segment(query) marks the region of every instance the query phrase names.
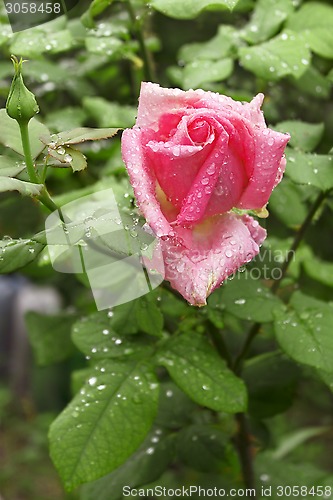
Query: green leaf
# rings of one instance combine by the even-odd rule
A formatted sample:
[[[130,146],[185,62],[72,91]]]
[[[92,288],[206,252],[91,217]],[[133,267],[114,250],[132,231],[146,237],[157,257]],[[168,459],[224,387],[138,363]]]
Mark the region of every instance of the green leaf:
[[[188,63],[195,61],[202,60],[206,61],[211,60],[218,60],[223,59],[231,55],[233,50],[238,43],[238,32],[231,26],[223,25],[219,26],[217,34],[211,39],[206,42],[187,44],[181,47],[178,55],[178,59],[183,62]]]
[[[94,17],[95,17],[103,12],[113,1],[114,0],[93,0],[90,5],[88,10],[82,15],[81,20],[84,26],[85,26],[89,28],[93,28],[95,24],[94,21]]]
[[[11,53],[17,54],[21,56],[34,58],[40,56],[41,53],[47,52],[52,54],[56,54],[70,49],[72,45],[72,37],[69,30],[63,30],[47,33],[43,29],[34,28],[29,30],[25,30],[16,34],[11,44],[10,49]]]
[[[287,311],[276,314],[275,328],[277,339],[281,347],[290,357],[299,362],[326,371],[332,371],[333,343],[332,331],[333,313],[333,305],[308,296],[298,291],[293,294]]]
[[[101,127],[131,128],[135,122],[135,117],[137,112],[137,108],[130,106],[122,106],[116,103],[109,102],[105,99],[98,97],[87,97],[83,99],[83,104],[84,108],[87,112],[97,123]]]
[[[311,57],[311,53],[307,48],[302,35],[287,31],[269,41],[253,47],[240,48],[239,52],[241,65],[258,76],[266,80],[278,80],[286,76],[292,75],[297,78],[301,77],[308,67]]]
[[[282,24],[294,10],[294,8],[292,0],[258,0],[255,6],[250,22],[246,25],[243,36],[249,43],[256,44],[264,41],[270,38],[276,34]]]
[[[189,332],[172,338],[161,346],[158,356],[158,362],[166,367],[175,382],[194,402],[217,411],[223,411],[229,413],[244,411],[246,404],[246,391],[243,382],[232,373],[204,336],[194,332]]]
[[[114,37],[102,37],[88,36],[85,40],[86,48],[88,52],[99,55],[106,55],[113,58],[117,58],[117,56],[121,55],[124,46],[124,42]]]
[[[163,322],[163,316],[156,302],[156,296],[152,293],[113,308],[112,327],[117,332],[130,334],[139,332],[140,331],[155,336],[159,336],[162,334]]]
[[[299,376],[299,370],[295,364],[279,353],[267,353],[250,359],[246,364],[243,371],[243,377],[247,386],[249,394],[249,413],[255,418],[261,419],[268,418],[285,411],[290,407],[293,402],[297,383]]]
[[[301,225],[307,215],[307,207],[303,199],[304,195],[303,188],[295,184],[289,179],[286,176],[283,181],[273,191],[269,200],[269,211],[274,213],[287,227],[296,228]]]
[[[294,148],[299,149],[305,152],[310,152],[314,150],[318,145],[323,135],[325,126],[324,127],[324,123],[313,124],[311,123],[307,123],[297,120],[293,120],[289,121],[284,121],[277,124],[273,127],[278,131],[283,132],[288,132],[291,136],[290,143],[288,144]]]
[[[333,370],[332,370],[329,372],[322,370],[317,370],[317,372],[322,381],[327,385],[332,392],[333,392]]]
[[[177,437],[177,450],[178,456],[183,464],[196,470],[208,473],[223,471],[223,461],[225,453],[225,445],[227,441],[227,436],[220,430],[210,425],[192,425],[181,430]]]
[[[0,109],[0,143],[9,148],[24,156],[21,140],[20,130],[17,122],[8,116],[5,109]],[[39,122],[36,118],[32,118],[29,123],[29,132],[32,157],[35,158],[41,153],[45,146],[40,140],[40,136],[49,136],[49,131],[46,126]]]
[[[86,119],[86,113],[82,108],[78,107],[73,107],[69,106],[59,110],[53,111],[49,113],[46,118],[46,125],[53,131],[66,130],[73,129],[79,127],[83,124]]]
[[[6,156],[0,156],[0,177],[14,177],[19,174],[22,170],[24,170],[26,166],[24,162],[20,161],[18,161],[10,157]]]
[[[222,59],[218,61],[204,60],[194,61],[186,65],[183,74],[183,85],[184,89],[187,89],[199,87],[204,83],[221,81],[229,77],[233,70],[233,60],[229,58],[225,59]]]
[[[139,450],[120,467],[110,474],[92,483],[83,486],[80,498],[83,500],[119,500],[123,498],[123,488],[126,486],[131,488],[135,488],[151,483],[159,478],[173,458],[174,452],[174,436],[168,434],[157,428],[149,434]]]
[[[313,279],[329,287],[333,287],[333,262],[324,261],[314,255],[311,249],[307,247],[307,251],[302,260],[302,264],[307,275]]]
[[[291,151],[288,147],[286,156],[287,158],[287,163],[286,174],[297,184],[301,184],[310,185],[318,188],[323,191],[330,190],[333,186],[333,157],[329,155],[306,154],[295,150]]]
[[[74,326],[72,338],[74,343],[85,355],[89,356],[93,359],[114,358],[125,358],[129,356],[138,358],[147,357],[150,353],[152,344],[146,337],[126,335],[122,332],[118,334],[112,329],[113,319],[108,312],[94,314],[77,322]]]
[[[278,447],[272,454],[273,458],[279,460],[283,459],[291,452],[296,448],[303,444],[308,440],[314,437],[320,436],[321,434],[329,432],[331,427],[325,426],[320,427],[309,427],[300,429],[289,434],[283,437]]]
[[[87,166],[87,161],[85,155],[81,151],[69,146],[66,145],[58,147],[54,147],[48,146],[48,155],[51,156],[66,166],[71,166],[73,172],[84,170]]]
[[[291,492],[294,485],[299,487],[308,486],[308,491],[313,487],[316,492],[316,486],[320,486],[323,491],[326,485],[333,487],[333,477],[326,472],[321,470],[310,464],[303,462],[296,464],[290,461],[284,460],[275,460],[270,452],[258,453],[255,464],[257,476],[257,488],[261,489],[262,486],[265,489],[271,487],[269,498],[272,500],[278,500],[285,497],[284,492],[288,495],[290,490],[286,488],[291,486]],[[312,498],[309,492],[305,498]],[[279,486],[283,488],[278,489]]]
[[[321,2],[308,2],[301,6],[299,10],[289,17],[287,24],[287,27],[295,31],[303,32],[306,41],[314,52],[322,57],[333,58],[333,34],[332,30],[333,20],[333,8],[330,6]]]
[[[76,319],[76,316],[64,313],[56,315],[44,315],[34,312],[29,312],[25,317],[29,338],[38,364],[42,366],[62,361],[68,357],[73,351],[73,345],[70,336],[71,328]]]
[[[99,128],[95,129],[91,128],[82,127],[77,129],[69,130],[64,132],[60,132],[57,136],[60,140],[59,144],[64,144],[68,145],[72,144],[76,144],[88,141],[93,141],[105,139],[113,137],[120,130],[115,128]]]
[[[67,490],[73,489],[82,483],[93,481],[117,468],[135,451],[145,438],[151,427],[156,414],[158,401],[158,385],[157,380],[149,365],[104,360],[95,366],[95,375],[91,376],[83,388],[51,426],[50,433],[50,449],[51,455]]]
[[[35,260],[36,258],[45,246],[43,243],[39,243],[28,239],[22,239],[16,240],[9,239],[0,241],[0,274],[10,273],[17,270]]]
[[[236,275],[233,280],[228,281],[218,290],[213,294],[209,300],[210,306],[225,309],[241,319],[263,323],[273,321],[274,319],[274,312],[276,309],[281,310],[283,305],[279,298],[273,295],[267,287],[263,284],[261,280],[255,279],[246,273]]]
[[[172,430],[179,429],[190,423],[194,410],[197,409],[197,405],[181,390],[175,385],[173,381],[168,381],[161,384],[160,392],[159,407],[157,416],[155,422],[156,425]]]
[[[151,4],[152,7],[166,15],[178,19],[192,19],[198,16],[202,11],[207,9],[212,10],[228,9],[231,10],[235,7],[239,0],[184,0],[180,2],[179,0],[153,0]]]
[[[329,80],[318,71],[314,66],[310,66],[308,69],[300,78],[296,79],[293,78],[293,82],[296,87],[299,88],[302,93],[304,92],[319,99],[327,99],[330,95],[331,90],[332,86]]]
[[[43,184],[36,184],[19,180],[17,179],[6,177],[0,177],[0,192],[13,191],[18,191],[20,194],[28,196],[38,196],[41,192],[43,188]],[[0,172],[1,174],[1,169]]]

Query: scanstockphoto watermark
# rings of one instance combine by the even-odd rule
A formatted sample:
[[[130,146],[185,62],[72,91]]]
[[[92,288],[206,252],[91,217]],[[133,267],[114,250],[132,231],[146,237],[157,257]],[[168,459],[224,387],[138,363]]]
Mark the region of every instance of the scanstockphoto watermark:
[[[230,280],[244,278],[255,280],[280,280],[283,275],[282,264],[288,259],[289,262],[296,262],[296,252],[292,250],[283,250],[267,248],[262,248],[260,252],[253,260],[249,266],[243,266],[227,278]]]
[[[28,29],[33,27],[42,25],[50,21],[52,21],[62,16],[66,16],[71,11],[79,4],[79,0],[27,0],[0,0],[0,4],[3,3],[11,28],[14,33]]]
[[[156,498],[160,497],[167,498],[179,497],[184,498],[195,496],[195,497],[210,498],[221,498],[225,497],[242,498],[250,497],[254,498],[256,495],[256,490],[253,488],[242,488],[234,489],[236,488],[227,489],[215,487],[211,488],[202,488],[204,487],[194,485],[190,486],[183,486],[179,488],[169,488],[159,485],[152,488],[140,488],[138,489],[127,486],[123,486],[123,496],[135,498],[136,497],[149,497]]]

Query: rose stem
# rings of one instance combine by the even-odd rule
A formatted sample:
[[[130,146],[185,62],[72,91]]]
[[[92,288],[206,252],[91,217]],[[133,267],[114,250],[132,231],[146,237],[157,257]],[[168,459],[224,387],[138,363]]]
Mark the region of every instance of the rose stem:
[[[144,65],[144,77],[146,81],[151,82],[157,81],[154,76],[154,72],[150,53],[148,50],[146,43],[145,38],[141,29],[139,20],[137,18],[136,14],[132,5],[131,0],[127,0],[126,3],[127,9],[131,19],[133,27],[133,30],[136,36],[140,46],[140,50]]]

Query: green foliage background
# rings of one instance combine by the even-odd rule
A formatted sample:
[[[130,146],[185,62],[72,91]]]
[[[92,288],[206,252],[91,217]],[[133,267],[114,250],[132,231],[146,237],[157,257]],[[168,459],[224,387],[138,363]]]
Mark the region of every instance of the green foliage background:
[[[97,314],[83,277],[54,273],[45,248],[44,222],[47,211],[30,198],[39,194],[40,187],[28,182],[17,125],[0,110],[0,273],[21,272],[35,282],[53,284],[61,293],[67,310],[54,318],[31,312],[25,318],[36,363],[43,367],[57,363],[53,368],[35,369],[37,380],[51,373],[71,372],[73,400],[64,389],[61,401],[70,403],[50,426],[50,454],[65,488],[74,493],[51,492],[52,498],[121,500],[123,484],[141,488],[156,484],[174,487],[193,484],[224,488],[244,488],[255,484],[259,493],[261,485],[307,486],[311,498],[311,487],[333,487],[332,395],[333,385],[333,281],[332,218],[333,160],[331,155],[333,131],[333,8],[329,1],[271,0],[118,0],[81,1],[68,16],[12,35],[3,6],[0,12],[0,99],[4,108],[12,76],[11,53],[30,60],[24,66],[24,78],[39,103],[40,115],[29,124],[33,156],[42,170],[49,136],[80,127],[125,128],[134,125],[140,82],[150,80],[167,87],[200,88],[225,94],[239,100],[250,100],[258,91],[265,94],[264,113],[269,126],[291,134],[285,178],[273,193],[268,207],[271,216],[264,222],[269,235],[258,258],[211,295],[207,308],[192,308],[162,285],[151,295]],[[108,129],[74,143],[66,135],[66,152],[73,156],[68,168],[58,168],[59,157],[54,156],[46,172],[47,187],[59,206],[97,189],[112,187],[125,214],[138,216],[120,153],[120,137]],[[8,466],[0,476],[7,491],[14,496]],[[31,401],[42,412],[43,386]],[[29,466],[35,475],[42,446]],[[30,433],[27,422],[22,428],[10,427],[12,432]],[[62,405],[53,400],[47,410],[60,411]],[[39,431],[45,437],[45,421]],[[2,422],[9,423],[6,409]],[[35,490],[30,498],[40,498]]]

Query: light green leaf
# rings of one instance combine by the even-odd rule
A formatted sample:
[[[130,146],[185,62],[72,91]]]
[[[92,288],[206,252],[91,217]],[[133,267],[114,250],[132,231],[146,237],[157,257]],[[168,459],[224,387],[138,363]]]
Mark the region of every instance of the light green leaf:
[[[332,85],[329,80],[318,71],[314,66],[310,66],[304,74],[300,78],[296,79],[293,78],[293,82],[296,87],[300,89],[301,92],[304,92],[319,99],[327,99],[330,95]]]
[[[69,130],[64,132],[60,132],[57,136],[60,140],[60,144],[66,144],[68,145],[81,143],[87,141],[93,141],[105,139],[113,137],[119,130],[115,128],[99,128],[95,129],[91,128],[82,127],[77,129]]]
[[[270,38],[276,34],[282,24],[294,10],[294,8],[292,0],[259,0],[256,4],[250,21],[245,28],[244,37],[249,43],[256,44],[262,42]]]
[[[127,458],[135,451],[145,438],[151,427],[156,414],[158,402],[158,385],[156,377],[149,366],[138,363],[124,363],[113,360],[104,360],[95,366],[95,371],[78,394],[51,426],[50,433],[50,449],[51,455],[67,490],[73,489],[82,483],[93,481],[111,472],[124,463]]]
[[[283,33],[267,42],[252,47],[240,48],[239,52],[240,56],[240,62],[244,67],[258,76],[266,80],[278,80],[286,76],[292,75],[297,78],[301,77],[306,70],[310,62],[311,56],[310,52],[307,48],[302,35],[287,31]]]
[[[313,186],[325,191],[333,188],[333,157],[329,155],[324,155],[308,154],[296,151],[297,150],[291,151],[288,147],[286,156],[287,158],[287,164],[286,173],[296,184],[304,184]]]
[[[66,79],[70,78],[68,70],[60,65],[60,62],[56,63],[44,59],[42,60],[29,60],[28,64],[24,65],[24,75],[28,76],[34,80],[34,81],[43,83],[52,82],[56,83],[59,87],[63,87],[66,82]],[[67,108],[62,108],[64,109],[58,110],[58,112],[63,112]],[[49,117],[49,113],[47,117]]]
[[[18,161],[10,157],[6,156],[0,156],[0,177],[14,177],[19,174],[22,170],[24,170],[26,166],[24,162],[20,161]]]
[[[159,478],[173,458],[174,452],[174,436],[167,434],[158,428],[150,433],[138,451],[121,466],[110,474],[92,483],[83,486],[80,498],[83,500],[119,500],[123,499],[123,490],[124,486],[135,488],[151,483]]]
[[[46,52],[54,54],[68,50],[72,45],[72,38],[69,30],[63,30],[56,32],[47,33],[41,29],[33,28],[35,29],[25,30],[16,34],[11,44],[10,49],[12,53],[25,57],[32,57],[40,56],[40,54]]]
[[[60,130],[66,130],[73,129],[79,127],[83,124],[86,119],[86,113],[82,108],[78,107],[74,107],[69,106],[62,109],[51,112],[47,114],[46,120],[46,124],[51,130],[56,132]]]
[[[0,109],[0,143],[9,148],[24,156],[21,139],[20,130],[16,121],[8,116],[5,109]],[[49,136],[49,131],[46,126],[39,122],[36,118],[32,118],[29,123],[29,131],[31,150],[33,158],[35,158],[41,153],[45,146],[40,140],[40,136]]]
[[[105,99],[98,97],[88,97],[83,99],[83,104],[84,108],[87,112],[97,123],[101,127],[131,128],[134,125],[137,108],[130,106],[122,106],[116,103],[109,102]]]
[[[73,346],[70,335],[72,326],[76,319],[76,316],[64,313],[56,315],[44,315],[34,312],[29,312],[25,318],[29,337],[37,363],[41,366],[43,366],[62,361],[68,357],[73,351]]]
[[[152,0],[151,6],[157,10],[168,16],[179,19],[192,19],[198,16],[202,11],[207,9],[212,10],[228,9],[231,10],[235,7],[239,0],[184,0],[180,2],[179,0]]]
[[[114,0],[93,0],[90,5],[88,10],[85,12],[81,18],[83,25],[89,28],[93,28],[95,23],[94,22],[94,17],[102,13],[113,1]]]
[[[181,47],[178,55],[178,59],[183,62],[188,63],[195,61],[202,60],[206,61],[211,60],[218,60],[223,59],[231,55],[232,51],[239,42],[239,36],[237,31],[231,26],[223,25],[219,26],[217,34],[207,42],[187,44]]]
[[[262,323],[273,321],[275,308],[281,310],[283,305],[279,298],[273,295],[267,287],[263,284],[261,280],[255,279],[246,273],[241,274],[237,274],[231,281],[227,281],[224,285],[213,294],[209,300],[210,306],[225,309],[241,319],[256,321]]]
[[[112,328],[113,320],[109,313],[103,313],[94,314],[77,322],[74,326],[72,338],[74,343],[85,355],[89,356],[93,359],[114,358],[125,358],[129,356],[139,358],[147,357],[150,353],[152,344],[150,340],[145,336],[127,335],[122,332],[116,333]]]
[[[294,148],[299,149],[305,152],[311,152],[316,148],[320,141],[324,132],[324,124],[322,123],[315,124],[303,122],[298,120],[292,120],[290,121],[284,121],[279,123],[275,125],[274,129],[281,132],[287,132],[292,136],[288,144]]]
[[[193,332],[189,332],[174,337],[161,346],[160,351],[157,355],[159,363],[166,367],[175,382],[194,402],[217,411],[223,411],[229,413],[244,411],[247,402],[246,391],[242,380],[236,377],[227,367],[225,363],[218,355],[211,345],[203,335]]]
[[[87,167],[87,163],[85,155],[78,150],[69,146],[66,145],[58,147],[48,147],[48,154],[57,160],[65,166],[71,166],[73,171],[74,172],[83,170]]]
[[[322,57],[333,58],[333,34],[332,30],[333,22],[333,8],[327,4],[320,2],[307,2],[296,12],[290,16],[287,23],[287,27],[295,31],[303,33],[307,42],[313,51]]]
[[[45,246],[43,243],[39,243],[32,240],[26,239],[13,240],[9,239],[0,241],[0,274],[6,274],[17,270],[35,260],[36,258]]]
[[[286,176],[283,181],[274,189],[270,197],[268,207],[269,211],[274,213],[287,227],[296,228],[300,226],[305,219],[308,211],[307,206],[303,199],[304,195],[303,188],[295,184],[289,179]]]
[[[291,298],[289,309],[283,313],[280,312],[276,315],[275,328],[277,339],[281,347],[290,357],[299,362],[308,365],[327,371],[332,371],[333,345],[332,327],[333,317],[333,305],[308,296],[300,292],[295,292]]]
[[[117,38],[113,37],[102,37],[88,36],[85,40],[86,47],[88,51],[94,54],[112,56],[116,57],[120,54],[124,46],[123,41]]]
[[[13,191],[18,191],[20,194],[30,196],[38,196],[41,192],[43,188],[43,184],[35,184],[8,177],[0,177],[0,192]]]
[[[319,427],[309,427],[300,429],[289,434],[283,437],[278,447],[272,454],[272,458],[279,460],[284,459],[288,454],[311,438],[319,436],[330,431],[330,427],[326,426]]]
[[[187,89],[200,87],[204,83],[221,81],[229,77],[233,70],[233,60],[229,58],[225,59],[222,59],[218,61],[208,61],[202,60],[194,61],[186,65],[183,74],[183,88],[187,90]]]

